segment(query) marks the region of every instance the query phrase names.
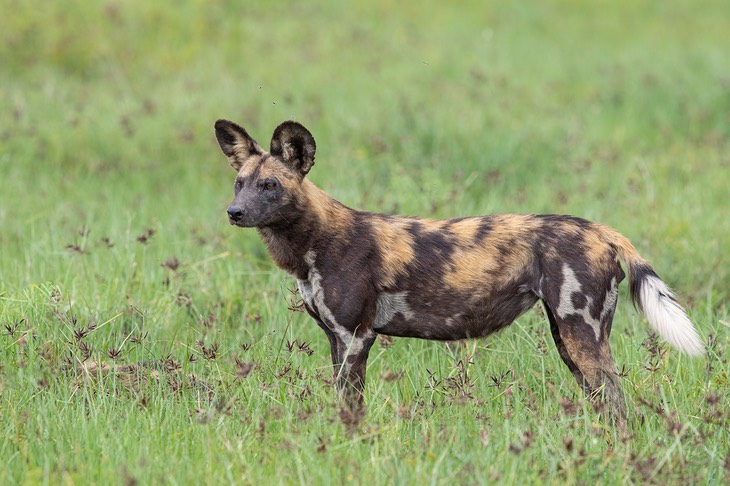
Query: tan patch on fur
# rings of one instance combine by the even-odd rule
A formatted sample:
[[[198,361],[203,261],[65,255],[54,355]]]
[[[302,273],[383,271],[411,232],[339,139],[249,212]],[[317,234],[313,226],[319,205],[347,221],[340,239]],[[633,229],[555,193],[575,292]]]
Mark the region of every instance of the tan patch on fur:
[[[397,277],[405,272],[405,266],[412,262],[415,256],[413,235],[406,229],[406,225],[410,222],[408,219],[396,219],[396,220],[379,223],[373,225],[373,231],[380,248],[382,257],[382,272],[379,284],[382,288],[387,288],[395,285]]]
[[[464,292],[479,293],[480,289],[487,293],[499,288],[518,277],[530,263],[532,253],[529,247],[530,235],[539,225],[532,217],[523,215],[503,215],[493,218],[492,230],[478,247],[473,240],[479,225],[479,219],[474,223],[470,220],[464,221],[458,233],[460,237],[452,256],[454,263],[450,271],[445,274],[444,281],[453,289]],[[499,247],[509,246],[510,251],[504,254]]]
[[[470,242],[474,241],[479,228],[482,218],[470,218],[468,219],[462,220],[455,223],[450,227],[450,230],[460,242]]]
[[[289,182],[287,185],[289,190],[296,190],[296,186],[300,184],[301,177],[290,169],[283,163],[277,159],[269,156],[262,164],[258,177],[259,179],[274,178],[278,179],[283,183]]]
[[[312,212],[316,214],[316,219],[322,222],[322,230],[327,233],[341,237],[348,234],[353,224],[353,214],[351,210],[336,201],[305,178],[297,186],[290,189],[292,192],[298,191],[295,197],[295,200],[304,202]]]
[[[611,249],[598,232],[592,228],[591,230],[585,233],[584,238],[586,249],[585,249],[587,257],[591,266],[600,267],[606,266],[612,262]]]
[[[494,225],[493,233],[502,233],[509,237],[516,237],[528,235],[540,227],[542,224],[531,215],[511,214],[500,215],[494,216],[492,220]]]
[[[550,227],[558,236],[558,240],[578,241],[582,239],[581,228],[577,223],[567,220],[562,221],[552,221],[549,223]],[[563,259],[559,254],[555,252],[552,246],[545,250],[548,253],[558,254],[558,259],[562,260]]]
[[[609,227],[604,225],[596,224],[600,234],[607,242],[615,246],[620,256],[627,264],[644,263],[645,261],[638,253],[636,249],[626,237]]]
[[[500,267],[501,263],[499,257],[499,253],[488,248],[478,247],[465,248],[457,247],[453,254],[454,263],[450,270],[444,275],[444,281],[450,287],[456,290],[462,291],[477,292],[481,289],[489,290],[493,287],[489,283],[490,278],[489,275],[494,273]]]
[[[238,164],[238,174],[240,178],[245,178],[251,175],[256,169],[261,162],[261,156],[257,155],[251,156],[244,158],[237,155],[235,156],[229,157],[229,161],[232,167],[236,168]]]
[[[448,222],[448,220],[436,220],[421,219],[417,220],[421,223],[422,230],[426,232],[441,232]]]

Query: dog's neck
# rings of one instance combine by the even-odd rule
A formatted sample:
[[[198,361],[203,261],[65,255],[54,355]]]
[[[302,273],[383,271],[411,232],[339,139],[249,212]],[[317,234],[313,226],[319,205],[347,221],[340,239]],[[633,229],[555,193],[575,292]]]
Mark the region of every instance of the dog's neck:
[[[301,190],[297,195],[286,218],[276,224],[257,228],[273,259],[278,266],[299,279],[306,280],[311,262],[304,261],[308,251],[329,246],[333,241],[338,240],[337,235],[342,236],[343,230],[352,225],[355,211],[341,204],[305,178],[301,184]]]

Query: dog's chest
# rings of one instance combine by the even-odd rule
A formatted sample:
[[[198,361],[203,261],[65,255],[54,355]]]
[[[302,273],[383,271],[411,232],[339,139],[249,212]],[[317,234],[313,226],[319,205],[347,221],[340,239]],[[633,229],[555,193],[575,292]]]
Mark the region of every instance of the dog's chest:
[[[298,287],[300,295],[304,303],[311,309],[318,307],[317,303],[315,301],[315,296],[312,284],[310,280],[297,280]]]
[[[308,278],[306,280],[300,279],[297,280],[299,290],[301,297],[304,302],[326,325],[332,329],[339,327],[340,325],[331,309],[325,301],[325,291],[322,276],[314,265],[315,257],[314,253],[311,251],[305,255],[305,261],[309,266]]]
[[[307,279],[297,279],[298,286],[301,298],[310,309],[315,310],[321,304],[323,304],[324,294],[321,283],[322,279],[320,274],[314,266],[316,258],[314,252],[310,250],[304,256],[304,261],[308,268]]]

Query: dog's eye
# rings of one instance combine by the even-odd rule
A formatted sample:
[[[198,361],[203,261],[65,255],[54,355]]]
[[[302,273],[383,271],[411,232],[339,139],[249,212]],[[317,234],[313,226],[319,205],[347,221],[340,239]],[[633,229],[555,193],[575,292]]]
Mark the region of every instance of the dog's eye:
[[[235,182],[234,187],[234,191],[237,192],[241,189],[242,183],[240,179],[237,179]]]
[[[277,186],[277,182],[274,180],[266,180],[261,183],[261,188],[268,191],[273,189]]]

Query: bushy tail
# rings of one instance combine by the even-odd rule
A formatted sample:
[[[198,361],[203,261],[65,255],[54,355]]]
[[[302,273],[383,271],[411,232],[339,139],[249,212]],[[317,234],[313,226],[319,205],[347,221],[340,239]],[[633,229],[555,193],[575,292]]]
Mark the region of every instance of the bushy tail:
[[[658,276],[651,267],[638,253],[631,243],[621,234],[607,227],[603,227],[605,234],[610,242],[616,246],[620,257],[626,263],[629,272],[630,294],[634,303],[643,313],[650,324],[664,340],[672,346],[692,356],[701,356],[706,351],[697,331],[669,287]]]

